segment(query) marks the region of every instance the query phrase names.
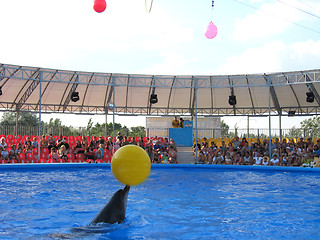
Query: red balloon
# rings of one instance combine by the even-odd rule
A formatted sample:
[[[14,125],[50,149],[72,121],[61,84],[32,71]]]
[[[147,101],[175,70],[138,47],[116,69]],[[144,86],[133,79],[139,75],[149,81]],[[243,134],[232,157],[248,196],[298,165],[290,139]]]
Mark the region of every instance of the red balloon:
[[[104,0],[96,0],[94,1],[94,5],[93,7],[96,12],[100,13],[104,11],[106,9],[107,5],[106,1]]]

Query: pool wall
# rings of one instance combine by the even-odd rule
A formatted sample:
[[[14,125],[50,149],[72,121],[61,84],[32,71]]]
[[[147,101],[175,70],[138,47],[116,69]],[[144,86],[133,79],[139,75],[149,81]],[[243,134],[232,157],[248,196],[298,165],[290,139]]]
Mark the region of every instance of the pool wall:
[[[293,167],[271,166],[265,166],[243,165],[211,165],[189,164],[151,164],[151,169],[160,168],[183,168],[206,169],[238,170],[245,171],[268,171],[291,172],[320,172],[320,168],[298,167]],[[46,169],[62,169],[91,168],[109,168],[111,167],[110,163],[100,163],[96,164],[80,163],[67,163],[69,164],[63,163],[58,163],[54,164],[0,164],[0,170],[24,170],[31,169],[29,170]]]

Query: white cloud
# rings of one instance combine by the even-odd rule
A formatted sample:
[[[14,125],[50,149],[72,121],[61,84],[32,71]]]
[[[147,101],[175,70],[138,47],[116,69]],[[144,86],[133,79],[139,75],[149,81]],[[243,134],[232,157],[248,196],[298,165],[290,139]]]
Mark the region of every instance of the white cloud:
[[[187,59],[185,55],[179,53],[167,51],[160,54],[160,55],[163,59],[161,63],[155,64],[150,68],[144,69],[143,69],[139,72],[141,72],[158,75],[178,75],[182,72],[187,75],[192,73],[188,70],[187,65],[191,63],[195,63],[199,60],[195,58],[193,59]]]
[[[135,1],[127,0],[107,1],[108,5],[105,12],[98,14],[93,11],[93,1],[83,0],[57,0],[53,2],[34,0],[27,1],[21,0],[0,2],[0,22],[4,23],[1,27],[2,35],[0,47],[1,54],[0,62],[27,65],[56,67],[60,62],[69,63],[73,61],[78,61],[80,55],[88,59],[93,59],[98,55],[108,58],[113,54],[126,52],[130,50],[155,51],[162,51],[193,40],[193,29],[183,26],[183,21],[157,8],[152,9],[152,14],[146,13],[144,3],[140,4]]]
[[[265,45],[259,48],[252,48],[245,51],[240,55],[228,58],[225,65],[217,70],[218,73],[223,74],[237,74],[260,73],[281,70],[281,55],[283,51],[287,48],[283,42],[276,41]]]
[[[292,25],[291,22],[296,22],[302,19],[301,12],[300,12],[290,7],[285,5],[278,2],[274,2],[272,3],[266,3],[262,4],[260,8],[242,19],[237,19],[235,23],[235,28],[233,36],[234,36],[234,40],[241,41],[254,40],[265,37],[280,33],[282,32]],[[290,22],[282,19],[286,19],[292,21]]]
[[[230,57],[226,60],[226,64],[215,71],[220,74],[239,74],[262,73],[281,71],[291,71],[315,69],[319,69],[320,55],[320,41],[308,40],[303,42],[297,42],[289,45],[280,41],[276,41],[266,44],[261,47],[248,49],[240,55]]]

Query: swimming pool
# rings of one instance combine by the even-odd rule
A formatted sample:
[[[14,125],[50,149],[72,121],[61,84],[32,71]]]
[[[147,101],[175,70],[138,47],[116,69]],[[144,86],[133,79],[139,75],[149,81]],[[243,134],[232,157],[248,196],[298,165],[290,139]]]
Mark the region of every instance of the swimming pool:
[[[186,165],[153,165],[150,177],[143,184],[131,188],[128,199],[126,220],[123,224],[105,225],[94,229],[85,227],[116,191],[123,187],[112,175],[109,164],[36,164],[32,165],[4,165],[0,167],[0,222],[0,239],[46,239],[50,238],[111,239],[320,239],[320,169],[285,168],[232,166],[231,167]]]

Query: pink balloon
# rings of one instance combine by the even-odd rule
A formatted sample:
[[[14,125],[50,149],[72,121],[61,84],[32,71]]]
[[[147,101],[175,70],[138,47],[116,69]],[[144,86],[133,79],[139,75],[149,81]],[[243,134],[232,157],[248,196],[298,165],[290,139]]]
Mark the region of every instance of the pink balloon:
[[[207,28],[207,30],[205,34],[205,35],[208,39],[212,39],[215,38],[218,32],[217,26],[212,22],[210,22]]]
[[[106,9],[107,5],[106,1],[104,0],[94,0],[94,5],[93,7],[96,12],[100,13],[104,11]]]

